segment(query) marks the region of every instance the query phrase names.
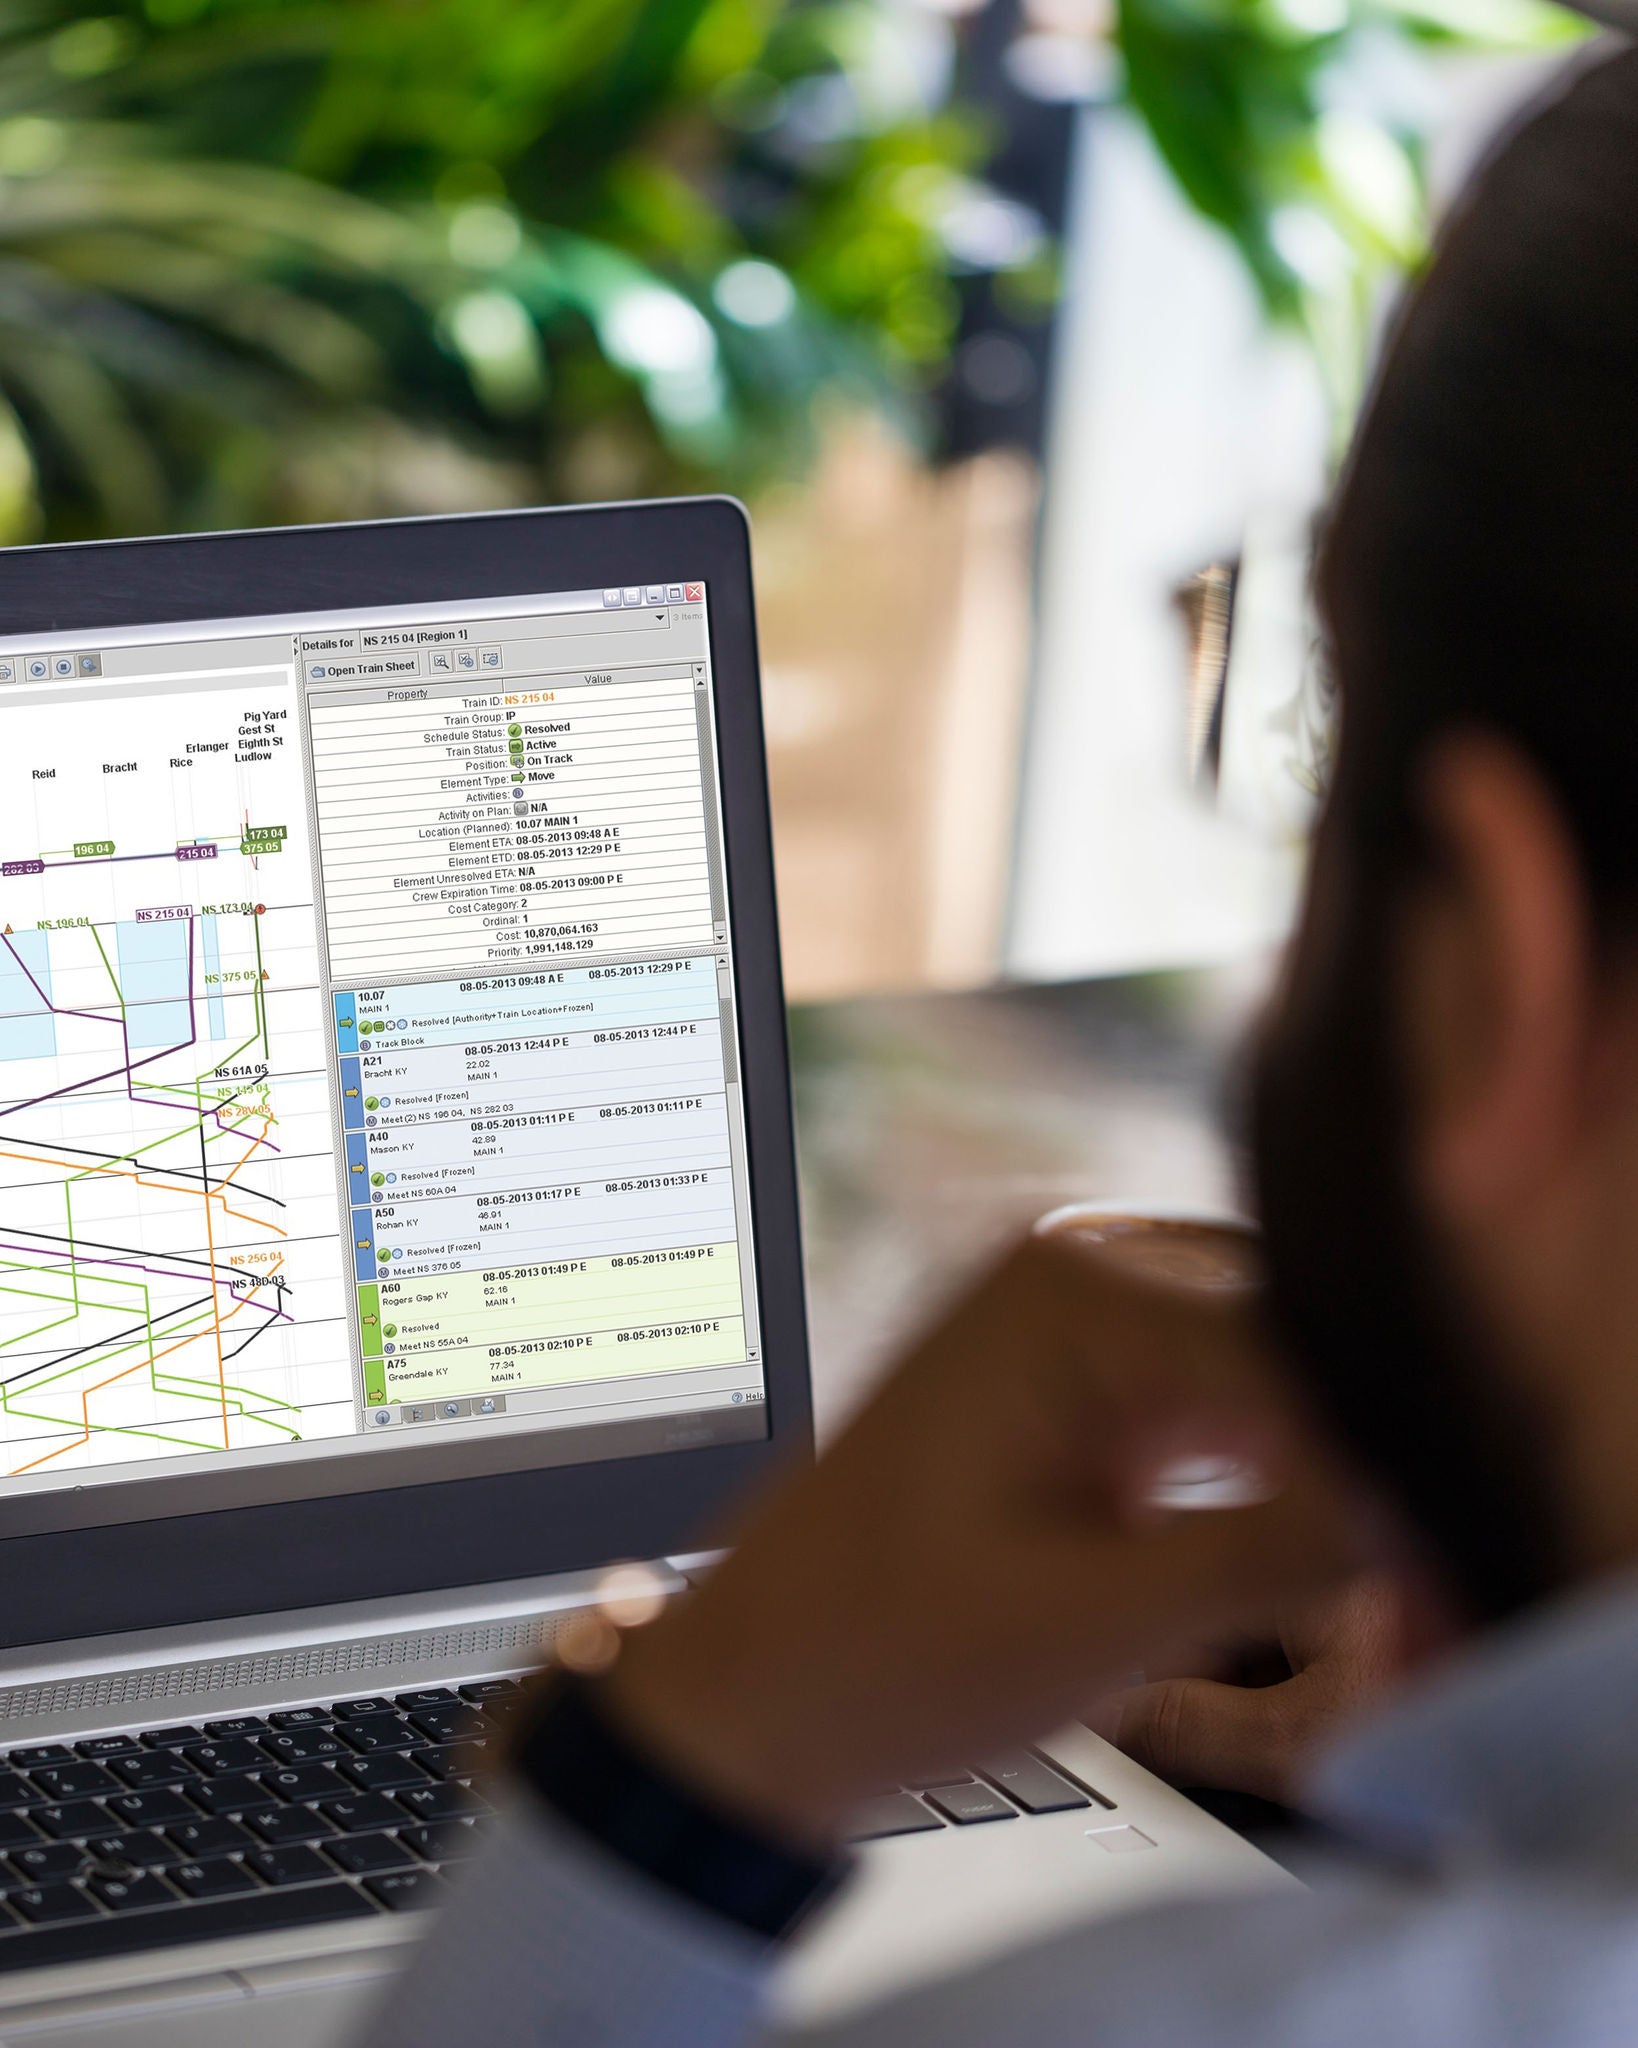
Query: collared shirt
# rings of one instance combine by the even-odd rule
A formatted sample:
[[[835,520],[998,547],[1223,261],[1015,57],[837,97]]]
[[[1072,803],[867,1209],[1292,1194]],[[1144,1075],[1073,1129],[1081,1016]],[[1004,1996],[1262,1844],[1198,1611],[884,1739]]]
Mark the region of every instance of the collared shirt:
[[[1311,1871],[1308,1893],[1168,1906],[1094,1924],[813,2032],[777,2033],[763,2015],[775,1954],[737,1929],[639,1878],[522,1795],[374,2019],[367,2048],[777,2048],[1198,2048],[1629,2048],[1638,2042],[1638,1587],[1631,1583],[1582,1596],[1495,1638],[1401,1699],[1320,1765],[1310,1804],[1362,1847]]]

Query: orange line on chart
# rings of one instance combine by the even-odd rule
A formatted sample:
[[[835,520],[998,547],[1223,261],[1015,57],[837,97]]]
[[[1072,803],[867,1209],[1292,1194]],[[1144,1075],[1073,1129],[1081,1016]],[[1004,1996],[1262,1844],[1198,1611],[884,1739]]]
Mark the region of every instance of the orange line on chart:
[[[212,1274],[211,1299],[221,1407],[224,1450],[230,1447],[230,1428],[225,1377],[225,1357],[222,1340],[223,1318],[220,1311],[220,1294],[214,1279],[215,1259],[209,1200],[207,1195],[204,1211],[209,1265]]]
[[[225,1376],[225,1355],[223,1351],[221,1332],[223,1320],[219,1309],[220,1293],[213,1279],[211,1291],[213,1320],[220,1392],[224,1448],[230,1448],[230,1423]],[[227,1187],[253,1154],[261,1140],[253,1137],[244,1154],[221,1183],[218,1194]],[[214,1275],[215,1263],[214,1242],[209,1202],[210,1193],[207,1189],[204,1210],[209,1262]],[[262,1138],[270,1126],[271,1119],[263,1119]]]
[[[281,1238],[289,1234],[282,1226],[229,1207],[224,1192],[256,1151],[273,1122],[264,1117],[261,1131],[215,1189],[201,1188],[211,1274],[212,1334],[217,1355],[224,1447],[229,1447],[230,1427],[221,1332],[224,1325],[236,1316],[250,1297],[240,1299],[225,1317],[220,1310],[220,1288],[216,1278],[211,1202],[221,1201],[225,1215]],[[19,1476],[89,1441],[91,1430],[88,1411],[89,1395],[199,1339],[202,1333],[196,1332],[82,1392],[82,1435],[7,1475]],[[138,1185],[169,1194],[188,1193],[192,1190],[149,1178],[134,1170],[101,1163],[86,1167],[83,1162],[57,1159],[40,1152],[25,1153],[0,1147],[0,1157],[62,1166],[77,1174],[97,1174],[131,1179]],[[283,1262],[282,1257],[271,1270],[277,1271]]]
[[[192,1192],[185,1187],[180,1189],[173,1183],[153,1180],[134,1171],[103,1164],[86,1166],[83,1161],[56,1159],[38,1152],[27,1153],[0,1148],[0,1157],[10,1157],[34,1164],[45,1163],[65,1167],[76,1175],[100,1174],[132,1179],[139,1185],[172,1195]],[[248,1151],[217,1189],[204,1189],[203,1198],[207,1205],[214,1200],[222,1200],[225,1214],[254,1227],[280,1237],[289,1235],[283,1227],[252,1215],[229,1208],[220,1190],[228,1185],[250,1156]]]
[[[203,1332],[195,1332],[82,1391],[82,1433],[80,1437],[49,1452],[19,1468],[7,1476],[19,1476],[89,1441],[91,1430],[88,1409],[90,1395],[134,1373],[155,1365],[164,1357],[199,1340]],[[214,1328],[220,1358],[220,1332],[223,1325],[233,1319],[249,1302],[247,1296],[238,1300],[225,1317],[218,1312]],[[224,1412],[225,1416],[225,1386],[224,1382]],[[213,1286],[213,1300],[217,1294]]]

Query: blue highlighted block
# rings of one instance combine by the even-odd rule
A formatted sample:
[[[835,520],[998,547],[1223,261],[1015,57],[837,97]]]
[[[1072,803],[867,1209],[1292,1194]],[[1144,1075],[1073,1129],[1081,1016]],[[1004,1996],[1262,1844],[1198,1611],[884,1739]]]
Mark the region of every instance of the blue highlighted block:
[[[344,1130],[362,1130],[365,1121],[359,1058],[344,1058],[339,1061],[340,1071]]]
[[[345,1139],[349,1195],[352,1202],[359,1203],[369,1200],[369,1172],[366,1140],[362,1134],[347,1132]]]
[[[203,915],[200,919],[203,966],[207,987],[220,990],[220,948],[217,919],[214,915]],[[220,1040],[226,1036],[225,1007],[221,996],[219,992],[208,995],[206,1006],[208,1029],[212,1041]]]
[[[0,951],[0,1060],[52,1057],[56,1050],[55,1023],[49,1007],[51,980],[47,935],[37,930],[12,934]]]
[[[376,1266],[373,1217],[369,1209],[357,1209],[352,1212],[352,1230],[356,1277],[360,1282],[374,1279]]]
[[[115,928],[121,993],[124,999],[127,1040],[130,1048],[181,1047],[194,1042],[195,1031],[190,994],[192,919],[117,922]]]
[[[339,993],[334,996],[335,1023],[338,1051],[343,1054],[356,1053],[358,1049],[358,1037],[355,996],[345,993]]]

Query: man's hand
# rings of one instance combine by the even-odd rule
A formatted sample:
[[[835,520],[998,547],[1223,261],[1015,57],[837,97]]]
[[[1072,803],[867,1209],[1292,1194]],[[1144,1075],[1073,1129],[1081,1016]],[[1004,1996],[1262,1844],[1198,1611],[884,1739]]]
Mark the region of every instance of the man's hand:
[[[1136,1760],[1177,1785],[1254,1794],[1286,1805],[1299,1805],[1306,1770],[1312,1758],[1386,1691],[1404,1671],[1411,1652],[1407,1622],[1408,1586],[1398,1577],[1373,1572],[1334,1592],[1300,1602],[1283,1618],[1277,1644],[1291,1675],[1273,1684],[1250,1685],[1194,1676],[1163,1679],[1113,1696],[1092,1717],[1092,1726]]]
[[[1072,1237],[1029,1240],[920,1344],[817,1467],[790,1478],[735,1532],[733,1553],[695,1596],[634,1635],[606,1683],[609,1708],[670,1767],[747,1815],[811,1843],[832,1840],[861,1799],[910,1772],[947,1768],[1050,1731],[1170,1641],[1219,1628],[1268,1629],[1280,1604],[1335,1584],[1359,1563],[1345,1480],[1305,1429],[1255,1317],[1244,1309],[1132,1278]],[[1231,1511],[1160,1514],[1144,1501],[1153,1479],[1180,1456],[1246,1460],[1271,1480],[1265,1504]]]

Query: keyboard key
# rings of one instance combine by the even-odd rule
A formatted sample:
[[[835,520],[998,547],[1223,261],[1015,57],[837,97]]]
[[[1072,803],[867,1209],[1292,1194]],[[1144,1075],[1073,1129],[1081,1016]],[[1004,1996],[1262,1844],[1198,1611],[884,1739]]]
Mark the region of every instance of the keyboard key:
[[[111,1769],[129,1786],[141,1790],[182,1783],[200,1776],[197,1767],[179,1752],[160,1750],[112,1760]]]
[[[8,1860],[25,1884],[36,1886],[75,1875],[86,1865],[87,1852],[77,1844],[54,1842],[13,1850]]]
[[[307,1707],[299,1709],[274,1712],[267,1716],[272,1729],[282,1731],[313,1729],[327,1727],[333,1718],[328,1710],[317,1707]]]
[[[0,1812],[0,1850],[11,1850],[31,1846],[40,1842],[41,1834],[22,1814],[11,1812]]]
[[[476,1853],[480,1840],[478,1827],[470,1820],[453,1820],[434,1825],[408,1827],[401,1830],[399,1839],[428,1862],[439,1863],[461,1860]]]
[[[471,1741],[424,1748],[414,1753],[414,1761],[423,1771],[438,1779],[469,1779],[478,1774],[493,1761],[485,1744]]]
[[[941,1787],[972,1783],[975,1775],[971,1769],[958,1767],[939,1773],[908,1775],[903,1780],[904,1786],[913,1791],[922,1792]]]
[[[315,1841],[332,1835],[335,1831],[330,1822],[314,1811],[302,1806],[289,1806],[266,1809],[247,1816],[247,1825],[266,1842],[277,1845]]]
[[[32,1810],[30,1817],[44,1833],[54,1838],[82,1837],[105,1835],[117,1831],[117,1823],[111,1823],[107,1812],[100,1806],[90,1801],[79,1801],[66,1804],[45,1806]]]
[[[32,1774],[35,1783],[53,1803],[95,1797],[107,1792],[121,1790],[120,1782],[97,1762],[82,1760],[65,1765],[40,1767]]]
[[[288,1845],[248,1851],[243,1862],[268,1884],[274,1886],[289,1886],[332,1877],[332,1870],[315,1849],[304,1845]]]
[[[15,1772],[0,1770],[0,1808],[14,1808],[25,1805],[43,1803],[45,1795],[39,1792],[27,1778]]]
[[[401,1789],[395,1796],[414,1821],[435,1822],[456,1818],[467,1813],[489,1810],[484,1802],[464,1787],[451,1783]]]
[[[204,1731],[196,1726],[184,1724],[159,1729],[144,1731],[140,1737],[141,1744],[148,1750],[161,1750],[181,1748],[197,1744],[205,1739]]]
[[[65,1882],[11,1892],[7,1901],[28,1923],[37,1924],[93,1917],[97,1909],[84,1893]]]
[[[418,1869],[383,1874],[365,1880],[365,1888],[392,1911],[420,1910],[433,1907],[445,1891],[441,1880],[430,1870]]]
[[[347,1797],[325,1801],[319,1810],[343,1833],[360,1833],[395,1826],[401,1822],[402,1816],[391,1799],[383,1792],[360,1792]]]
[[[404,1717],[389,1713],[377,1714],[340,1724],[339,1732],[350,1749],[359,1753],[370,1753],[382,1750],[400,1750],[420,1741],[419,1734]]]
[[[263,1783],[281,1802],[304,1802],[326,1797],[349,1796],[353,1788],[328,1764],[310,1764],[283,1770],[271,1770],[264,1773]]]
[[[257,1846],[255,1838],[235,1822],[224,1817],[175,1823],[166,1830],[167,1837],[189,1861],[202,1861],[232,1854]]]
[[[50,1766],[74,1762],[73,1752],[61,1744],[48,1744],[17,1749],[9,1752],[6,1761],[14,1771],[31,1771],[38,1766]]]
[[[452,1707],[458,1705],[458,1697],[454,1691],[446,1687],[435,1687],[402,1693],[395,1696],[395,1705],[406,1712],[413,1712],[426,1708]]]
[[[85,1881],[85,1889],[98,1899],[109,1911],[120,1912],[175,1903],[175,1895],[160,1878],[148,1872],[128,1877],[108,1877],[93,1872]]]
[[[202,1863],[185,1863],[167,1870],[167,1879],[188,1897],[196,1900],[258,1890],[255,1878],[240,1863],[224,1858]]]
[[[79,1740],[74,1746],[81,1758],[97,1760],[134,1753],[139,1748],[135,1738],[125,1735],[110,1735]]]
[[[1026,1752],[1017,1752],[992,1759],[979,1765],[982,1775],[1029,1814],[1043,1814],[1088,1807],[1093,1803],[1086,1793],[1053,1770],[1042,1760]]]
[[[365,1790],[388,1790],[426,1783],[425,1775],[410,1758],[398,1755],[371,1755],[342,1762],[338,1766],[339,1773],[355,1786]]]
[[[414,1858],[410,1850],[399,1840],[385,1834],[371,1833],[353,1836],[326,1843],[323,1853],[343,1870],[354,1876],[413,1866]]]
[[[257,1715],[246,1715],[210,1721],[204,1724],[206,1735],[213,1740],[224,1740],[242,1736],[249,1737],[266,1732],[268,1724],[264,1717]]]
[[[112,1795],[106,1802],[109,1811],[130,1827],[157,1827],[194,1818],[194,1809],[177,1790],[163,1788]],[[114,1831],[105,1827],[94,1832],[108,1833]]]
[[[274,1762],[282,1764],[302,1763],[350,1754],[346,1746],[336,1734],[327,1729],[302,1728],[286,1732],[275,1732],[261,1738],[261,1745]]]
[[[442,1744],[473,1735],[476,1725],[471,1709],[458,1705],[447,1709],[428,1708],[416,1710],[410,1715],[411,1725],[433,1742]]]
[[[200,1744],[182,1753],[200,1770],[211,1776],[241,1773],[265,1768],[266,1759],[255,1743],[241,1737]]]
[[[157,1833],[143,1829],[98,1838],[89,1845],[92,1854],[100,1862],[121,1863],[140,1868],[158,1867],[181,1860],[181,1852]]]
[[[189,1787],[188,1798],[198,1807],[211,1814],[234,1814],[277,1803],[277,1795],[259,1781],[240,1775],[228,1776],[194,1783]]]
[[[927,1794],[928,1801],[958,1824],[963,1825],[1017,1818],[1016,1809],[990,1787],[974,1783],[935,1789]]]
[[[333,1711],[336,1721],[346,1721],[368,1716],[393,1713],[393,1702],[385,1696],[371,1696],[335,1704]]]
[[[515,1696],[522,1691],[520,1682],[510,1679],[492,1679],[463,1685],[458,1688],[460,1696],[469,1702],[480,1703],[496,1699]]]
[[[363,1893],[344,1880],[336,1880],[291,1890],[260,1890],[240,1896],[197,1902],[177,1901],[171,1911],[127,1916],[99,1915],[76,1923],[40,1928],[28,1937],[0,1942],[0,1972],[88,1960],[237,1935],[371,1917],[380,1909]],[[88,1901],[82,1901],[88,1914],[95,1912]]]
[[[907,1791],[880,1795],[867,1803],[854,1817],[848,1832],[853,1840],[865,1840],[939,1829],[943,1823]]]

